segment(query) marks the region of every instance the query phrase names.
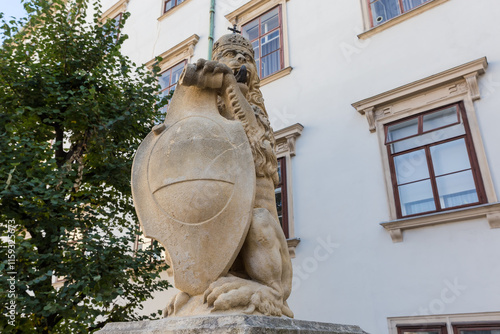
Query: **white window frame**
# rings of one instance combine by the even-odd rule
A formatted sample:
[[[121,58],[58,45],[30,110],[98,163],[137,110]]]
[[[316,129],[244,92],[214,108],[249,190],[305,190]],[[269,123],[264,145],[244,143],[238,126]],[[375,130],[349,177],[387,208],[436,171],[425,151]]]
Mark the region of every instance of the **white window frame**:
[[[487,218],[491,228],[500,228],[500,204],[497,199],[483,144],[475,111],[474,102],[480,98],[478,83],[478,77],[484,73],[488,65],[486,57],[484,57],[428,77],[351,104],[360,114],[366,117],[370,132],[377,132],[382,159],[391,221],[380,224],[390,233],[393,242],[403,242],[402,232],[408,229],[478,218]],[[435,213],[425,214],[414,217],[397,219],[395,201],[390,170],[388,153],[385,144],[384,126],[397,120],[412,116],[457,102],[463,102],[470,128],[471,135],[488,204]]]

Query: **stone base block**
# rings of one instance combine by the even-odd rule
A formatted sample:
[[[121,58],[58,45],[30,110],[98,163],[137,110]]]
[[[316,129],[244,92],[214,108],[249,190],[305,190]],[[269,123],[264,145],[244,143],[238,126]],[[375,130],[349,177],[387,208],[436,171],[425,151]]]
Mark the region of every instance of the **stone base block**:
[[[220,315],[216,316],[177,317],[151,321],[112,323],[108,324],[96,334],[211,334],[265,334],[269,333],[292,334],[368,334],[357,326],[305,321],[286,318],[246,315]]]

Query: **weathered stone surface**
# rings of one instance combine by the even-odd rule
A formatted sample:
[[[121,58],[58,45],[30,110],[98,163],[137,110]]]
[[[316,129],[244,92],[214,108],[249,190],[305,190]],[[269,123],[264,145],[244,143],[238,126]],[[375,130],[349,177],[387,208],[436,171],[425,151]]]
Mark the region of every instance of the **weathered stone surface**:
[[[172,269],[176,288],[181,291],[166,305],[165,314],[179,316],[235,313],[294,317],[286,301],[291,293],[292,269],[287,243],[279,223],[274,190],[279,182],[274,136],[259,87],[258,69],[251,43],[240,34],[223,35],[214,45],[213,61],[200,60],[186,66],[178,82],[163,124],[157,125],[145,139],[137,151],[132,170],[132,192],[137,213],[145,235],[159,241],[166,248],[166,260]]]
[[[291,334],[368,334],[356,326],[296,320],[288,318],[269,317],[265,316],[239,315],[226,315],[224,316],[208,316],[165,318],[161,320],[125,323],[114,323],[106,325],[98,334],[206,334],[266,334],[270,333]]]

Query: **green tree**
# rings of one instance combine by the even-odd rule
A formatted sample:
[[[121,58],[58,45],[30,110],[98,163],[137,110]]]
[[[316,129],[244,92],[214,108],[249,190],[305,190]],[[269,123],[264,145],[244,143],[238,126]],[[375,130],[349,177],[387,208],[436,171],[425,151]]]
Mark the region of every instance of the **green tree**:
[[[167,289],[168,283],[157,278],[167,265],[159,259],[160,249],[150,249],[133,252],[132,246],[138,233],[137,222],[130,191],[130,172],[134,152],[153,124],[158,121],[159,110],[165,103],[156,94],[159,90],[156,74],[136,65],[120,53],[120,47],[128,36],[117,34],[127,18],[125,14],[118,28],[111,21],[100,23],[100,4],[91,5],[87,0],[26,0],[24,5],[28,12],[27,19],[4,21],[1,28],[5,37],[0,52],[0,224],[2,238],[0,250],[0,333],[87,333],[103,327],[106,322],[141,320],[159,315],[139,316],[138,309],[154,292]],[[61,277],[65,280],[56,289],[52,283],[53,277]]]

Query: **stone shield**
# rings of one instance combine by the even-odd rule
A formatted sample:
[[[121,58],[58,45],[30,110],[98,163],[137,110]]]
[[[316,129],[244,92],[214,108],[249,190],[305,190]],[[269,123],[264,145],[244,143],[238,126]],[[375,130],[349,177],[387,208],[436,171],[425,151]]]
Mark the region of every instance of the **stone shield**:
[[[165,130],[157,134],[153,132],[148,135],[137,151],[132,172],[132,187],[134,202],[145,235],[161,242],[167,250],[167,260],[173,269],[176,288],[191,295],[196,295],[204,292],[211,282],[226,274],[241,249],[250,225],[255,189],[255,172],[251,150],[241,123],[227,120],[217,113],[210,112],[202,114],[189,113],[184,117],[167,117]]]

